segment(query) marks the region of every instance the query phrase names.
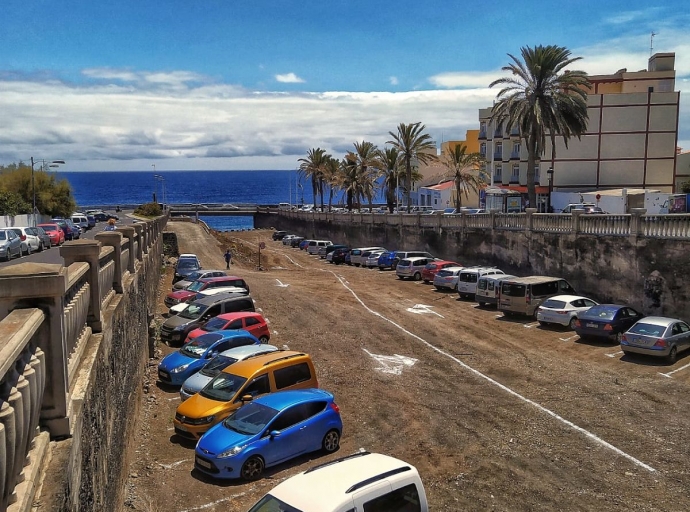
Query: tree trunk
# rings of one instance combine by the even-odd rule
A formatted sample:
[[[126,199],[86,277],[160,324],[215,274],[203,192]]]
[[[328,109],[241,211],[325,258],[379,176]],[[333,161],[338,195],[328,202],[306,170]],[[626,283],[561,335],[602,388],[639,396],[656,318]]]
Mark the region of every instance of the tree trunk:
[[[533,130],[529,135],[527,142],[528,156],[528,167],[526,176],[527,182],[528,200],[529,204],[528,207],[535,208],[537,205],[536,197],[535,174],[535,168],[537,156],[542,156],[537,154],[537,137]]]
[[[411,172],[412,172],[410,159],[409,156],[406,160],[406,191],[407,213],[410,213],[411,209],[410,194],[411,196]]]

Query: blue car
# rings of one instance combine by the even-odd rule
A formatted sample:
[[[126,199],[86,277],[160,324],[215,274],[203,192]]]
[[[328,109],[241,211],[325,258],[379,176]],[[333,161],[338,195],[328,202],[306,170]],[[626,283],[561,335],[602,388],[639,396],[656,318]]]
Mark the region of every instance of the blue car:
[[[214,426],[201,437],[195,448],[195,469],[219,479],[236,479],[254,480],[260,477],[265,467],[270,467],[309,452],[320,450],[330,454],[338,449],[342,430],[342,422],[338,406],[334,402],[333,395],[321,389],[304,389],[306,390],[283,391],[264,395],[238,409],[222,422]]]
[[[245,330],[220,330],[202,335],[185,344],[177,351],[167,355],[158,365],[158,376],[160,381],[170,385],[181,386],[187,378],[202,369],[209,360],[222,352],[232,348],[247,345],[257,345],[261,344],[260,340]]]
[[[645,316],[628,306],[612,304],[600,304],[591,307],[586,311],[579,313],[575,325],[575,332],[583,339],[587,339],[612,340],[620,343],[623,333]]]
[[[395,270],[394,265],[396,263],[396,254],[395,256],[396,251],[386,251],[379,256],[378,262],[378,268],[381,270],[388,268]]]

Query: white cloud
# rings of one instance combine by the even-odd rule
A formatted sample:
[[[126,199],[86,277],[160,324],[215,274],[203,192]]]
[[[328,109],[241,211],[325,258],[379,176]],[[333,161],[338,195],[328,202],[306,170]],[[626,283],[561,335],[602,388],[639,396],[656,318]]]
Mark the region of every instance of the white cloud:
[[[397,77],[395,76],[390,76],[389,79],[390,84],[395,86],[399,84],[399,81]]]
[[[285,74],[279,74],[275,75],[276,81],[283,83],[304,83],[305,81],[294,73],[289,73]]]
[[[429,78],[430,83],[437,87],[448,88],[479,88],[486,87],[496,79],[506,75],[506,73],[499,70],[494,71],[478,72],[468,71],[448,72],[435,75]]]

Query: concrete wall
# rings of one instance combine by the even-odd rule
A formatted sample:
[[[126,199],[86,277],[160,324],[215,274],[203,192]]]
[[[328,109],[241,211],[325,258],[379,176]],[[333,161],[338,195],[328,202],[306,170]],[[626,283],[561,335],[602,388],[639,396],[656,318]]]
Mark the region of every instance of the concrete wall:
[[[335,243],[344,243],[353,247],[379,245],[392,249],[412,249],[427,250],[438,257],[457,261],[465,265],[487,264],[497,266],[506,272],[522,276],[545,275],[564,277],[581,293],[601,302],[625,303],[640,309],[646,314],[680,317],[686,319],[690,310],[690,277],[686,271],[690,266],[690,253],[687,240],[639,238],[623,236],[602,236],[566,233],[547,233],[524,230],[443,229],[426,227],[377,224],[338,224],[328,221],[304,220],[259,213],[255,219],[255,227],[275,227],[310,238],[332,239]]]

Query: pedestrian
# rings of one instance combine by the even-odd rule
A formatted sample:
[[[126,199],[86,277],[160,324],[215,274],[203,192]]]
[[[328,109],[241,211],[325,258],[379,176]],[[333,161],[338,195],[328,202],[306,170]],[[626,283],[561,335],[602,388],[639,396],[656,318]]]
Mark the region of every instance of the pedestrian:
[[[107,221],[107,224],[105,228],[103,229],[106,231],[115,231],[116,227],[116,223],[115,219],[111,218]]]
[[[231,264],[232,256],[230,249],[226,249],[226,250],[224,254],[224,258],[226,262],[226,269],[229,269]]]

